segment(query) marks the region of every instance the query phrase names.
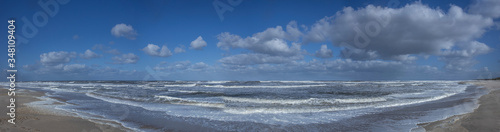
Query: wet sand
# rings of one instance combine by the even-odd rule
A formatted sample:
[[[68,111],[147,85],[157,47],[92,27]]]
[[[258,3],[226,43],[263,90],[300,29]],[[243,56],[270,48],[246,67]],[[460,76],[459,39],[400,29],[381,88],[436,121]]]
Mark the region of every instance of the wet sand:
[[[17,89],[15,98],[16,102],[16,115],[15,124],[10,124],[7,120],[11,118],[6,114],[9,110],[5,107],[10,104],[9,100],[10,98],[7,94],[7,90],[3,88],[0,88],[0,106],[2,106],[0,110],[1,114],[0,115],[0,132],[67,132],[71,131],[76,132],[114,132],[129,131],[124,128],[118,128],[108,125],[101,124],[95,123],[85,119],[80,118],[65,111],[52,109],[50,110],[39,108],[29,106],[24,104],[40,100],[35,97],[39,97],[44,95],[45,93],[26,90]]]
[[[429,123],[423,123],[418,125],[424,127],[426,131],[435,132],[500,132],[500,81],[479,81],[474,84],[483,86],[491,92],[479,98],[479,102],[480,106],[471,113],[460,115],[456,115],[443,120],[438,121]]]

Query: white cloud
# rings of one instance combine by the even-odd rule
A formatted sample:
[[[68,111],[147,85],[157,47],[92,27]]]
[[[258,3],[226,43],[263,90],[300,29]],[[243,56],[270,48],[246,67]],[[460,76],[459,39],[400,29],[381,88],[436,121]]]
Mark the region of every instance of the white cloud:
[[[251,53],[247,54],[241,54],[225,57],[218,61],[224,64],[239,65],[244,65],[263,64],[277,64],[286,63],[290,62],[294,60],[298,60],[303,59],[303,56],[274,56],[266,54],[255,53]]]
[[[131,25],[127,25],[122,23],[114,26],[111,30],[111,34],[116,37],[124,37],[131,40],[135,40],[137,35],[137,33],[133,28]]]
[[[491,51],[491,48],[485,44],[480,42],[474,41],[473,42],[465,43],[460,44],[459,47],[464,50],[445,50],[440,53],[441,56],[446,56],[463,57],[471,57],[476,56],[481,54],[485,54]]]
[[[277,64],[264,63],[252,65],[234,65],[232,64],[228,65],[222,64],[222,68],[217,69],[216,73],[223,73],[227,72],[234,73],[250,73],[245,77],[237,76],[232,79],[252,79],[257,77],[268,78],[276,77],[280,79],[322,79],[326,78],[335,79],[354,79],[358,80],[369,79],[416,79],[420,78],[433,79],[439,79],[439,76],[443,74],[435,67],[426,65],[420,66],[400,61],[369,60],[365,61],[359,61],[348,59],[324,60],[314,60],[310,61],[290,61],[285,63]]]
[[[44,65],[52,66],[62,64],[67,63],[71,61],[71,59],[76,57],[76,52],[72,52],[61,51],[57,52],[54,52],[44,53],[40,55],[40,62]]]
[[[75,35],[72,37],[74,40],[79,39],[79,35]]]
[[[469,10],[469,12],[475,14],[479,14],[488,17],[496,18],[500,17],[500,1],[498,0],[475,0],[474,3],[475,4],[470,5]]]
[[[477,63],[477,61],[473,58],[478,55],[485,54],[491,51],[491,48],[489,47],[485,44],[480,42],[474,41],[473,42],[465,43],[460,44],[459,46],[463,50],[445,50],[440,53],[440,57],[439,60],[444,61],[446,64],[444,68],[451,71],[460,71],[467,70]]]
[[[306,34],[304,37],[304,43],[315,42],[322,42],[328,39],[328,37],[330,30],[328,30],[332,28],[331,22],[333,19],[333,17],[326,17],[322,19],[321,19],[311,26],[311,29]]]
[[[172,54],[170,50],[169,50],[167,46],[163,45],[161,49],[159,46],[153,44],[149,44],[144,48],[141,50],[143,51],[147,54],[152,56],[167,57],[171,56]]]
[[[200,50],[207,46],[207,44],[200,35],[199,37],[196,38],[198,39],[193,40],[190,44],[190,48],[193,49]]]
[[[69,64],[71,65],[66,65],[63,67],[63,71],[73,73],[78,73],[83,72],[87,70],[87,68],[85,64]]]
[[[190,69],[193,71],[200,71],[204,70],[210,66],[208,65],[203,62],[199,62],[197,63],[196,63],[190,66]]]
[[[433,55],[437,55],[442,50],[451,49],[458,43],[471,41],[481,36],[485,31],[485,29],[493,25],[492,19],[483,17],[478,15],[473,15],[463,12],[462,8],[452,5],[447,13],[439,9],[433,9],[418,2],[397,9],[382,7],[377,7],[370,5],[364,8],[360,8],[356,10],[350,7],[346,7],[341,11],[337,12],[335,16],[323,18],[314,24],[304,37],[304,42],[321,42],[329,40],[336,46],[345,47],[344,52],[350,49],[361,49],[367,52],[359,52],[359,50],[350,50],[355,52],[350,52],[348,56],[344,55],[341,57],[362,60],[368,60],[368,58],[360,58],[360,56],[371,57],[375,56],[380,59],[393,60],[401,59],[412,54]],[[407,60],[416,59],[410,56]],[[366,55],[370,51],[372,55]],[[360,53],[365,55],[358,55]]]
[[[38,74],[60,74],[64,73],[64,75],[83,73],[83,71],[87,70],[88,66],[87,68],[84,64],[66,64],[71,62],[71,59],[76,57],[78,55],[74,52],[58,51],[60,52],[54,52],[44,53],[40,55],[40,63],[36,63],[31,65],[24,65],[23,68],[24,69],[28,71],[33,71]]]
[[[178,71],[188,69],[188,68],[191,64],[191,62],[189,61],[180,61],[178,62],[171,63],[165,62],[163,62],[154,67],[153,69],[159,71]]]
[[[214,79],[209,77],[210,76],[214,75],[214,70],[213,66],[211,66],[203,62],[191,63],[192,62],[185,60],[187,61],[167,62],[162,62],[156,65],[153,69],[156,72],[152,73],[150,73],[160,78],[181,78],[193,80],[194,79]],[[213,73],[211,74],[205,74],[207,73]]]
[[[303,55],[306,51],[301,50],[301,45],[297,43],[293,42],[289,45],[287,41],[297,41],[304,34],[298,29],[296,21],[290,21],[286,27],[286,32],[281,26],[277,26],[273,28],[267,28],[266,30],[254,34],[245,38],[243,38],[237,35],[226,32],[217,35],[218,42],[216,46],[224,50],[237,49],[246,49],[251,51],[254,53],[247,53],[234,55],[225,57],[219,60],[219,62],[225,65],[244,65],[267,64],[279,64],[288,63],[292,61],[297,60],[303,59]],[[228,66],[232,69],[233,66]]]
[[[105,51],[105,53],[113,54],[114,55],[118,55],[122,53],[118,50],[116,49],[112,49],[110,50]]]
[[[222,49],[229,50],[229,48],[241,48],[250,50],[256,53],[260,53],[265,54],[281,56],[293,56],[301,53],[300,44],[292,44],[291,46],[287,44],[286,40],[283,39],[284,36],[280,35],[282,31],[283,31],[279,25],[277,28],[270,28],[263,32],[258,33],[253,35],[252,37],[248,37],[244,39],[237,35],[234,35],[227,32],[222,33],[217,36],[219,40],[217,46]]]
[[[393,56],[390,58],[391,60],[402,61],[413,61],[417,60],[417,57],[407,54],[403,55],[399,55]]]
[[[30,65],[24,65],[23,68],[28,71],[32,71],[36,75],[40,76],[29,76],[30,79],[35,80],[50,80],[50,78],[62,78],[68,80],[72,80],[95,79],[105,79],[107,80],[112,79],[116,79],[116,77],[121,77],[121,79],[139,79],[136,77],[141,77],[145,76],[144,72],[138,72],[135,70],[122,70],[114,68],[106,67],[101,67],[100,65],[96,65],[88,66],[84,64],[68,64],[66,65],[62,64],[51,66],[43,66],[38,64]],[[30,74],[32,73],[27,73]]]
[[[341,56],[342,58],[346,58],[356,60],[374,60],[378,58],[379,58],[379,56],[376,51],[363,49],[350,48],[346,48],[341,51]]]
[[[111,47],[105,46],[101,44],[97,44],[93,46],[92,49],[93,50],[100,50],[106,53],[116,55],[121,54],[121,52],[119,50],[115,49],[111,49]]]
[[[327,45],[323,44],[323,46],[322,44],[320,50],[316,51],[315,56],[321,58],[329,58],[333,57],[333,52],[332,50],[327,48]]]
[[[300,30],[297,25],[297,22],[295,21],[291,21],[291,23],[290,21],[288,25],[287,23],[286,29],[288,34],[287,35],[288,39],[290,40],[294,40],[294,41],[298,40],[299,37],[303,36],[303,34]]]
[[[136,55],[132,53],[127,53],[129,54],[123,54],[120,56],[116,56],[112,58],[114,64],[132,64],[136,63],[139,59],[140,58]]]
[[[102,56],[88,49],[82,54],[80,54],[80,57],[86,59],[91,59],[100,57]]]
[[[186,52],[184,45],[180,45],[182,46],[177,47],[174,49],[174,53],[181,53]]]

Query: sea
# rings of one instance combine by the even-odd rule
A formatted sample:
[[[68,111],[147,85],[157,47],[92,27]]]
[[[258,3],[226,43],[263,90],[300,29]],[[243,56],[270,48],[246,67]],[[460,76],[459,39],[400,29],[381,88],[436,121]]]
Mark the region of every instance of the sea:
[[[472,84],[473,81],[33,81],[33,82],[17,82],[17,88],[46,92],[45,96],[41,97],[41,101],[33,102],[28,105],[68,111],[76,116],[95,122],[112,125],[119,125],[134,131],[154,132],[159,131],[384,131],[426,131],[416,124],[440,120],[455,115],[471,112],[478,107],[478,98],[488,92],[483,88]],[[0,83],[7,88],[8,83]]]

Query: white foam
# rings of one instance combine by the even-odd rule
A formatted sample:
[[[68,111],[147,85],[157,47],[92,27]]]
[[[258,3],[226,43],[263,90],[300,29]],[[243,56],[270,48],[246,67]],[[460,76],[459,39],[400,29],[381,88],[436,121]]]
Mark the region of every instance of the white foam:
[[[385,101],[388,99],[380,97],[374,98],[361,98],[341,99],[322,99],[318,98],[300,99],[269,99],[249,98],[228,97],[223,97],[224,101],[237,102],[257,103],[260,104],[272,104],[293,105],[303,104],[312,105],[330,105],[338,103],[363,103],[380,102]]]
[[[305,104],[310,102],[314,98],[308,99],[266,99],[252,98],[248,98],[230,97],[223,97],[224,102],[225,101],[234,102],[242,102],[253,103],[278,104]]]
[[[368,106],[361,106],[341,107],[335,107],[331,106],[333,107],[323,108],[228,108],[223,110],[224,112],[234,114],[257,114],[255,113],[264,114],[282,114],[301,113],[312,113],[321,112],[338,111],[351,110],[365,108]]]
[[[226,83],[231,81],[207,81],[205,82],[200,82],[198,83],[202,83],[215,84],[221,84]]]
[[[187,93],[193,93],[202,92],[200,91],[195,91],[181,90],[174,89],[170,89],[167,91],[174,92]]]
[[[200,86],[206,87],[223,88],[296,88],[313,87],[317,87],[326,86],[326,84],[320,84],[318,85],[290,85],[286,86],[282,85],[278,85],[274,86],[275,85],[268,86],[270,85],[258,86],[260,85],[254,86],[256,85],[248,86],[232,86],[216,85],[202,85]]]
[[[163,86],[168,87],[192,87],[196,86],[196,83],[192,83],[194,84],[166,84]]]
[[[387,101],[387,99],[382,97],[376,97],[374,98],[360,98],[344,99],[334,99],[338,102],[343,103],[364,103],[379,102]]]
[[[195,93],[199,93],[214,94],[223,94],[221,93],[216,92],[204,91],[196,91],[184,90],[170,89],[167,91],[172,92],[187,93],[191,93],[191,94]]]
[[[324,81],[261,81],[259,82],[266,83],[276,83],[274,82],[279,83],[306,83],[304,84],[311,83],[337,83],[339,82]]]
[[[88,89],[92,89],[96,87],[92,85],[88,86],[81,86],[81,88]]]
[[[434,101],[446,98],[447,97],[449,97],[456,94],[457,93],[447,93],[443,95],[442,95],[429,98],[416,100],[416,101],[403,102],[399,103],[394,103],[382,105],[377,106],[376,108],[381,108],[392,107],[408,105],[422,103],[427,102]]]
[[[221,108],[225,108],[225,104],[221,103],[215,103],[205,102],[201,102],[193,100],[184,99],[176,97],[174,97],[163,95],[155,95],[155,98],[159,98],[163,99],[171,104],[188,105],[198,106],[207,107]]]

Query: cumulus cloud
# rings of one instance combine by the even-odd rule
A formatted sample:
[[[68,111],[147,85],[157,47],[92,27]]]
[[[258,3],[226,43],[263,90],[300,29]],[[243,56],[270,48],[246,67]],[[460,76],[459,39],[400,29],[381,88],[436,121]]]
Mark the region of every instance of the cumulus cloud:
[[[124,37],[131,40],[135,40],[137,35],[137,33],[133,28],[131,25],[127,25],[123,23],[122,23],[114,26],[111,30],[111,34],[116,37]]]
[[[322,44],[320,50],[316,51],[315,56],[321,58],[329,58],[333,57],[333,52],[332,50],[327,48],[327,45],[324,44],[323,46]]]
[[[65,65],[63,68],[62,67],[63,71],[73,73],[79,73],[87,71],[88,69],[85,64],[71,64],[69,65]]]
[[[218,35],[217,37],[219,40],[217,46],[223,49],[236,48],[241,48],[250,50],[257,53],[267,54],[271,55],[288,56],[292,56],[300,54],[300,44],[293,44],[290,47],[285,40],[268,36],[264,36],[260,34],[257,34],[252,37],[248,37],[244,39],[237,35],[234,35],[226,32]],[[274,32],[269,30],[275,29],[269,29],[264,32]],[[282,27],[277,27],[280,28]]]
[[[298,40],[302,35],[303,37],[303,33],[300,30],[297,25],[297,22],[295,21],[291,21],[290,23],[289,21],[289,25],[288,23],[286,27],[287,33],[287,35],[286,33],[288,39],[290,40],[294,40],[294,41]]]
[[[396,73],[418,71],[428,71],[437,72],[439,68],[432,66],[419,66],[414,63],[418,58],[417,56],[436,56],[447,65],[446,69],[462,68],[461,70],[469,68],[474,64],[474,57],[481,54],[485,54],[491,49],[486,45],[476,41],[486,30],[494,24],[491,18],[465,12],[460,7],[452,5],[448,11],[443,11],[438,8],[432,8],[419,2],[415,2],[396,9],[369,5],[364,8],[355,9],[347,7],[333,15],[319,20],[309,28],[305,28],[305,33],[300,32],[295,21],[290,22],[287,26],[286,31],[280,26],[270,28],[247,37],[243,37],[226,32],[219,34],[217,46],[223,50],[238,49],[245,49],[251,51],[240,54],[224,57],[218,61],[227,69],[241,69],[250,70],[267,69],[271,71],[277,71],[284,70],[288,72],[295,70],[300,71],[331,71],[335,73],[342,73],[349,70],[354,73],[369,72],[387,72]],[[340,55],[345,60],[303,62],[303,52],[300,44],[293,42],[301,39],[303,44],[328,41],[342,49]],[[333,53],[326,45],[322,45],[320,49],[314,55],[321,58],[328,58],[333,57]]]
[[[76,52],[72,52],[61,51],[57,52],[54,52],[44,53],[40,55],[40,63],[44,65],[52,66],[62,64],[67,63],[71,61],[71,59],[76,57]]]
[[[172,55],[171,51],[169,50],[167,46],[163,45],[161,49],[159,46],[153,44],[149,44],[144,48],[141,50],[143,51],[147,54],[153,56],[164,57],[168,57]]]
[[[304,42],[321,42],[329,40],[336,46],[344,47],[343,52],[352,51],[360,51],[355,49],[363,49],[372,55],[367,55],[363,52],[350,52],[342,57],[352,59],[367,60],[370,58],[362,58],[359,56],[372,57],[376,57],[380,59],[392,60],[403,59],[416,59],[411,54],[426,54],[435,55],[439,54],[441,50],[451,49],[457,43],[470,41],[479,37],[484,33],[486,28],[493,25],[492,19],[478,15],[468,14],[459,7],[452,5],[447,13],[439,9],[433,9],[418,2],[397,9],[382,7],[378,7],[371,5],[356,10],[350,7],[345,8],[331,17],[326,17],[316,22],[307,33],[304,38]],[[357,55],[359,53],[365,55]]]
[[[80,54],[80,57],[86,59],[91,59],[100,57],[102,56],[88,49],[82,54]]]
[[[60,74],[64,73],[64,75],[83,73],[83,71],[87,70],[88,66],[87,68],[84,64],[66,64],[72,62],[70,61],[78,55],[74,52],[58,51],[60,52],[54,52],[44,53],[40,55],[40,59],[39,63],[37,63],[29,65],[23,65],[22,69],[29,71],[33,71],[34,73],[41,74]]]
[[[139,79],[136,77],[141,77],[145,76],[144,72],[138,72],[135,70],[122,70],[114,68],[106,67],[101,67],[100,65],[96,65],[88,66],[84,64],[66,64],[68,65],[61,64],[53,66],[45,66],[37,64],[30,65],[23,65],[23,69],[28,71],[32,71],[34,73],[26,73],[33,76],[27,76],[23,77],[23,80],[27,78],[31,80],[49,80],[52,78],[63,78],[69,80],[82,80],[87,79],[91,80],[98,79],[103,79],[107,80],[112,79],[116,79],[117,76],[121,77],[121,79]]]
[[[213,75],[214,71],[214,70],[213,66],[211,66],[203,62],[191,63],[192,62],[185,60],[187,61],[167,62],[162,62],[153,67],[154,73],[150,73],[159,78],[183,78],[189,80],[193,80],[201,79],[199,80],[214,79],[214,78],[209,77]]]
[[[298,60],[303,59],[303,56],[274,56],[266,54],[254,53],[251,53],[247,54],[241,54],[225,57],[218,61],[224,64],[241,65],[266,64],[277,64],[286,63],[290,62],[294,60]]]
[[[191,64],[191,62],[189,61],[181,61],[172,63],[164,62],[163,62],[154,67],[153,69],[159,71],[178,71],[187,69]]]
[[[217,44],[218,47],[225,50],[229,50],[231,48],[238,48],[247,49],[257,53],[272,55],[277,56],[294,56],[302,53],[301,52],[300,45],[296,43],[288,44],[286,40],[294,40],[298,38],[295,38],[301,36],[301,32],[296,28],[296,23],[292,21],[288,24],[286,33],[281,26],[277,26],[274,28],[269,28],[262,32],[257,33],[245,38],[243,38],[237,35],[231,34],[227,32],[222,33],[217,36],[217,38],[219,41]]]
[[[112,58],[114,64],[135,64],[139,59],[140,58],[136,55],[132,53],[127,53],[129,54],[123,54],[120,56],[116,56]]]
[[[469,7],[469,12],[475,14],[479,14],[488,17],[496,18],[500,17],[500,1],[498,0],[475,0],[473,4]]]
[[[474,41],[473,42],[460,44],[459,46],[463,50],[446,50],[441,52],[439,60],[443,60],[446,64],[444,68],[451,71],[459,71],[466,70],[478,62],[473,58],[476,56],[483,54],[485,54],[491,51],[491,48],[489,47],[485,44],[480,42]]]
[[[374,60],[378,58],[380,58],[379,57],[376,51],[363,49],[350,48],[346,48],[341,51],[341,56],[342,58],[346,58],[356,60]]]
[[[303,54],[306,52],[301,49],[301,44],[293,42],[289,45],[289,41],[294,41],[298,40],[304,34],[298,29],[296,21],[292,21],[286,25],[286,32],[281,26],[277,26],[273,28],[268,28],[261,32],[256,33],[251,36],[243,38],[238,35],[228,33],[227,31],[216,36],[219,41],[216,46],[224,50],[237,49],[244,49],[254,52],[252,53],[246,53],[229,56],[223,58],[218,61],[226,65],[243,65],[266,64],[279,64],[291,62],[291,61],[303,59]]]
[[[190,48],[193,49],[200,50],[207,46],[207,44],[200,35],[199,37],[196,38],[198,39],[193,40],[190,44]]]
[[[200,62],[192,64],[190,61],[179,61],[175,62],[162,62],[154,67],[153,70],[158,71],[163,71],[171,73],[175,72],[194,71],[203,71],[209,69],[211,66],[203,62]]]
[[[185,47],[186,46],[182,45],[178,47],[177,46],[174,50],[174,53],[181,53],[186,52]]]
[[[204,63],[205,62],[199,62],[197,63],[196,63],[190,66],[190,69],[194,71],[200,71],[204,70],[209,67],[209,65]]]
[[[442,73],[435,67],[426,65],[420,66],[400,61],[371,60],[359,61],[348,59],[324,60],[316,60],[314,59],[310,61],[291,61],[286,63],[276,64],[237,65],[220,65],[223,67],[217,70],[218,73],[230,72],[235,73],[253,73],[248,75],[248,80],[256,77],[251,75],[257,75],[264,78],[272,78],[274,77],[282,79],[309,79],[322,79],[326,78],[335,79],[354,79],[358,80],[369,79],[414,79],[418,78],[435,79]]]

